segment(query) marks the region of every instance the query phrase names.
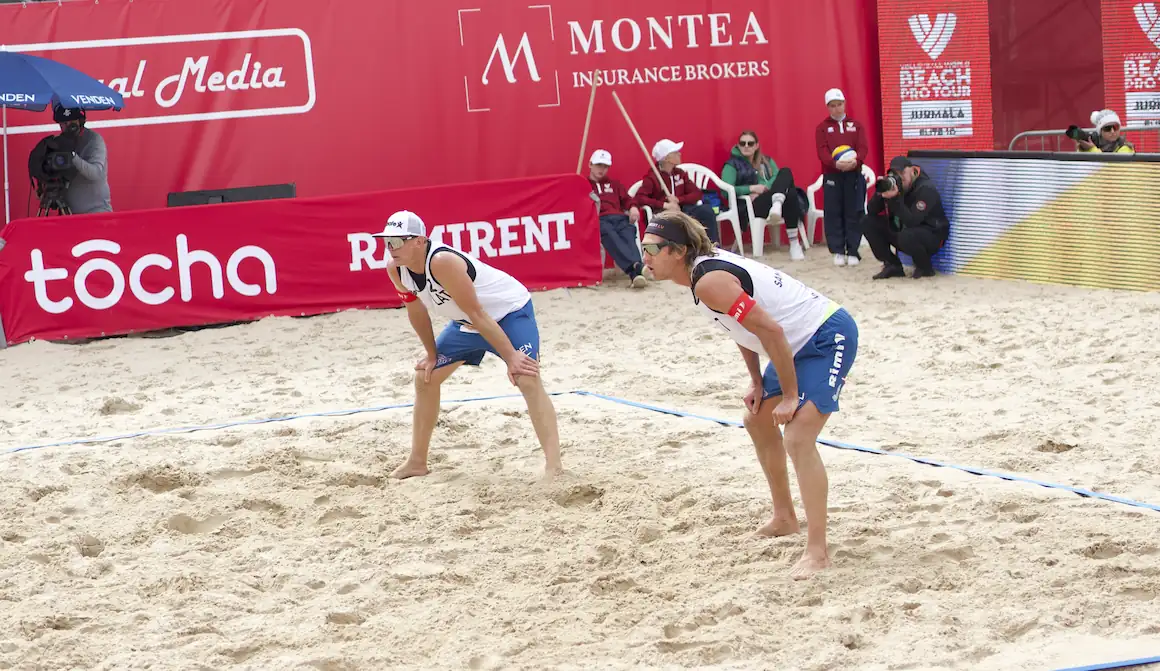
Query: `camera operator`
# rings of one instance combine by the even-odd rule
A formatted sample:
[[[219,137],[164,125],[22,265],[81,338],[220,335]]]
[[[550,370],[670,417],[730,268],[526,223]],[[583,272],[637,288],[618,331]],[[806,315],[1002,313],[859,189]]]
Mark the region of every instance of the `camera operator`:
[[[875,280],[906,276],[902,264],[894,249],[912,256],[915,266],[912,277],[916,279],[935,275],[931,259],[949,237],[949,224],[942,207],[940,195],[929,177],[906,157],[900,156],[891,160],[888,173],[877,180],[875,194],[868,202],[868,213],[863,221],[862,230],[876,258],[884,264],[882,270],[873,276]]]
[[[61,131],[57,145],[72,153],[72,166],[77,170],[64,193],[64,201],[72,213],[77,214],[112,211],[110,193],[107,177],[107,150],[105,142],[99,134],[85,127],[86,116],[84,110],[64,107],[58,104],[53,107],[53,119],[60,125]]]
[[[1092,113],[1090,119],[1093,125],[1097,129],[1098,135],[1094,135],[1074,125],[1070,126],[1065,135],[1076,142],[1078,151],[1093,153],[1117,153],[1134,154],[1135,150],[1133,145],[1121,136],[1121,122],[1116,112],[1109,110],[1099,110]]]

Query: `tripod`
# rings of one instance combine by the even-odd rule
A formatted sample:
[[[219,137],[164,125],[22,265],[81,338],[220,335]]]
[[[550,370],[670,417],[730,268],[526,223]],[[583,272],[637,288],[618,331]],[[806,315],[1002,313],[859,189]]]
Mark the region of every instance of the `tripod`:
[[[36,217],[45,217],[55,210],[59,216],[72,214],[71,210],[64,200],[64,194],[69,184],[65,181],[52,181],[39,184],[37,190],[40,196],[39,208]]]

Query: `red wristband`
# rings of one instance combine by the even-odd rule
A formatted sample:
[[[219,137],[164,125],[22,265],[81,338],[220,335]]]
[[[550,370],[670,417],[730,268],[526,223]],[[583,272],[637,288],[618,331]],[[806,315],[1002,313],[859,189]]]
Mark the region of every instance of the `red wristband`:
[[[730,309],[728,314],[733,318],[740,323],[756,304],[753,298],[746,293],[742,292]]]
[[[404,303],[409,303],[418,300],[417,296],[409,292],[400,292],[399,296]]]

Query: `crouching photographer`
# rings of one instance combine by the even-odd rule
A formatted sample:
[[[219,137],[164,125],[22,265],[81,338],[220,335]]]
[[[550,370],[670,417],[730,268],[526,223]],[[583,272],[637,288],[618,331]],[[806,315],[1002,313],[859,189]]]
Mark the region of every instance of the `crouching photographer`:
[[[82,109],[64,108],[58,104],[53,106],[53,118],[60,126],[61,134],[44,137],[33,149],[29,157],[29,174],[36,184],[36,193],[40,202],[39,217],[55,210],[60,214],[80,214],[112,211],[107,174],[107,149],[103,138],[94,131],[85,128],[85,113]]]
[[[912,277],[916,279],[936,275],[931,260],[949,237],[949,222],[945,216],[938,191],[929,177],[906,157],[898,156],[891,161],[888,173],[876,180],[876,194],[869,201],[867,214],[862,223],[863,232],[876,258],[884,264],[882,270],[873,276],[876,280],[905,276],[903,265],[895,250],[908,254],[915,261]]]

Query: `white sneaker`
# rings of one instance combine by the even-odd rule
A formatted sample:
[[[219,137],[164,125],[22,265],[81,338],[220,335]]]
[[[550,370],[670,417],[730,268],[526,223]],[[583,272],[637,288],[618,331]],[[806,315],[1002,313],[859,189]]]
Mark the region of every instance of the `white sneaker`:
[[[845,266],[847,263],[847,257],[843,254],[833,254],[833,264],[836,266]]]
[[[856,256],[852,256],[848,255],[846,258],[846,265],[851,266],[855,266],[859,265],[860,259]]]
[[[805,259],[804,253],[799,239],[792,239],[789,243],[789,254],[792,261],[801,261]]]

